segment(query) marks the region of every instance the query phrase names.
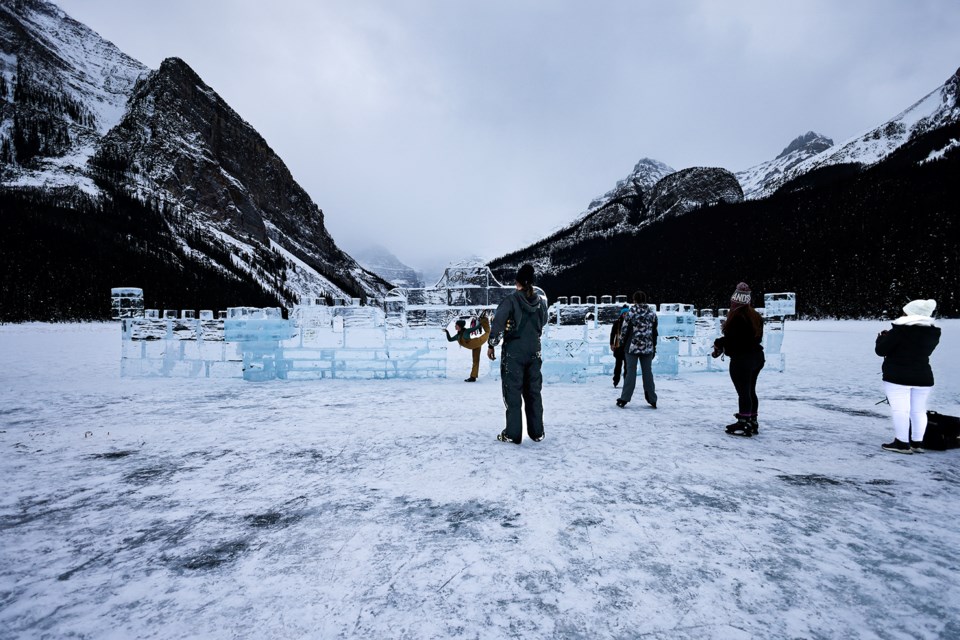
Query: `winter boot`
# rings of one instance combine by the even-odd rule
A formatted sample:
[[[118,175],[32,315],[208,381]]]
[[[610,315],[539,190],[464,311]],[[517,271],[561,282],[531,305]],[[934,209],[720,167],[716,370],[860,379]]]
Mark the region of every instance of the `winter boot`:
[[[739,414],[734,414],[737,419],[737,422],[727,426],[725,430],[727,434],[745,437],[751,437],[753,434],[750,421],[748,417],[742,416]]]
[[[756,414],[749,417],[750,425],[751,435],[758,435],[759,430],[758,423],[758,419]]]
[[[881,444],[881,448],[887,451],[905,454],[913,454],[910,444],[909,444],[898,439],[894,439],[894,441],[890,443]]]
[[[520,441],[511,439],[507,434],[506,428],[497,436],[497,440],[501,442],[511,442],[518,445],[520,444]]]

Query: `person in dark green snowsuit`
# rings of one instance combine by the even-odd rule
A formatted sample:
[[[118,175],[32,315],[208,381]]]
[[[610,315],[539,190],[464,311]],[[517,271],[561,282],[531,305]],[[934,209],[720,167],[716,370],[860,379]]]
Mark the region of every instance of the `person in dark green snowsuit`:
[[[532,265],[525,264],[518,270],[516,278],[516,291],[506,297],[498,306],[491,325],[488,343],[488,358],[496,360],[495,349],[503,336],[503,346],[501,352],[501,378],[503,399],[506,410],[506,427],[498,436],[498,440],[520,444],[522,437],[522,426],[524,412],[526,417],[528,435],[536,442],[542,441],[544,437],[542,397],[541,352],[540,336],[547,321],[547,303],[533,290],[534,272]]]

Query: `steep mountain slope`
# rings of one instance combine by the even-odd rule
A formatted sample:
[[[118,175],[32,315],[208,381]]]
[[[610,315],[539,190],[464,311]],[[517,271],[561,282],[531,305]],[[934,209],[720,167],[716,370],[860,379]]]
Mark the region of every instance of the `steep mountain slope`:
[[[90,192],[96,191],[84,167],[100,137],[119,122],[125,111],[129,94],[138,78],[147,71],[146,67],[129,57],[51,4],[40,0],[17,0],[0,2],[0,178],[6,186],[80,187]]]
[[[288,306],[302,297],[380,297],[390,285],[367,271],[337,247],[324,226],[323,214],[261,137],[180,59],[167,59],[152,73],[44,0],[17,0],[0,6],[0,190],[39,191],[24,196],[52,215],[73,203],[79,208],[114,211],[118,215],[143,215],[147,209],[156,213],[173,250],[161,256],[142,250],[144,261],[172,261],[182,273],[202,271],[211,275],[203,280],[212,298],[218,290],[237,290],[237,281],[247,281],[260,298]],[[145,288],[151,306],[181,306],[172,287],[158,280],[167,269],[147,269],[134,284]],[[58,235],[65,243],[90,244],[86,225],[69,225],[75,236]],[[53,252],[41,269],[56,272],[76,267],[56,261],[64,252]],[[45,226],[7,218],[2,223],[21,232]],[[136,226],[126,232],[132,246],[142,246]],[[151,291],[161,290],[173,297],[150,301]],[[23,240],[35,246],[50,240],[37,236]],[[70,305],[73,309],[85,308],[89,317],[99,314],[91,306]],[[104,291],[121,279],[97,282]],[[110,269],[96,267],[90,272],[104,274]],[[19,259],[31,260],[30,252],[25,250]],[[237,299],[232,304],[249,304],[249,300]],[[110,256],[100,254],[98,260],[109,262]]]
[[[286,285],[302,295],[315,296],[331,295],[348,296],[356,292],[381,293],[385,283],[368,273],[337,247],[323,225],[323,214],[293,178],[288,169],[258,133],[236,113],[181,60],[172,57],[141,80],[132,93],[128,110],[122,121],[105,136],[91,162],[102,178],[114,181],[144,198],[162,192],[189,212],[193,222],[226,240],[237,250],[233,253],[253,271],[254,245],[277,251],[287,260]]]
[[[831,139],[811,131],[794,139],[776,158],[735,173],[736,177],[742,187],[745,199],[753,199],[771,194],[780,183],[784,174],[806,160],[832,147],[834,143]]]
[[[490,266],[511,277],[519,265],[525,262],[535,263],[541,273],[550,271],[554,268],[550,256],[557,248],[573,246],[585,239],[596,236],[602,237],[621,232],[642,222],[652,189],[660,179],[675,172],[673,168],[651,158],[644,158],[637,163],[629,176],[617,182],[614,188],[591,202],[589,208],[572,223],[531,246],[494,260]]]
[[[938,314],[949,318],[960,314],[960,224],[955,209],[960,196],[960,144],[960,122],[916,136],[882,161],[865,169],[844,170],[845,165],[827,166],[801,176],[768,198],[701,208],[642,229],[637,233],[587,241],[554,254],[555,264],[569,264],[567,268],[544,275],[539,284],[551,295],[605,295],[645,289],[656,302],[684,302],[707,308],[726,307],[736,282],[748,281],[758,302],[766,292],[797,291],[799,313],[810,316],[873,317],[898,314],[902,305],[912,298],[935,298],[938,302]]]
[[[960,70],[942,86],[880,127],[838,145],[812,131],[792,141],[775,159],[734,175],[724,170],[694,168],[661,176],[632,212],[639,225],[612,224],[604,234],[571,233],[587,216],[561,233],[490,263],[495,274],[505,278],[523,261],[540,266],[540,283],[552,296],[617,294],[645,288],[657,302],[687,302],[706,307],[725,307],[736,282],[750,281],[759,302],[764,292],[791,290],[799,294],[799,312],[810,315],[865,316],[896,312],[911,297],[936,297],[941,315],[960,314],[960,267],[957,249],[960,233],[955,211],[960,194]]]
[[[881,161],[911,139],[960,120],[960,68],[945,83],[888,121],[865,133],[831,146],[788,167],[782,167],[780,172],[758,177],[768,163],[737,173],[748,199],[766,197],[784,184],[805,174],[828,166],[845,165],[855,165],[868,166]]]
[[[588,241],[634,233],[667,217],[682,215],[698,207],[719,202],[737,202],[743,199],[741,188],[734,175],[725,169],[696,167],[677,172],[662,163],[644,158],[637,165],[630,177],[618,183],[617,187],[592,203],[590,209],[573,224],[530,246],[492,261],[490,267],[498,277],[510,279],[520,265],[527,262],[534,264],[539,273],[558,273],[588,258],[576,248]],[[560,254],[565,256],[563,260],[557,259]]]

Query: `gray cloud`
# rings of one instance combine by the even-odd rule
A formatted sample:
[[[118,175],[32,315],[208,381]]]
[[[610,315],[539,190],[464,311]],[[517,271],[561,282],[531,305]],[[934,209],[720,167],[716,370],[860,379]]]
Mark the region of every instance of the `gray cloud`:
[[[325,212],[328,229],[348,251],[379,242],[412,266],[427,266],[473,253],[491,258],[530,243],[565,224],[648,155],[680,169],[701,164],[739,170],[773,157],[794,137],[812,128],[839,141],[878,125],[938,86],[960,65],[960,4],[954,0],[661,1],[491,0],[475,3],[440,0],[301,1],[205,0],[59,0],[60,7],[153,69],[168,55],[183,58],[266,138]]]

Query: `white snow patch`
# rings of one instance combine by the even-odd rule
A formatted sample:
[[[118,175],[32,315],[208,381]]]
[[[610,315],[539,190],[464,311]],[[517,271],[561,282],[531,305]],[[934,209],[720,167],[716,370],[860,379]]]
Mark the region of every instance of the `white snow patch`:
[[[348,294],[291,252],[273,239],[283,234],[274,224],[268,221],[264,221],[270,240],[270,247],[278,252],[286,259],[296,265],[297,269],[287,269],[287,286],[293,290],[298,292],[301,297],[322,297],[328,294],[335,297],[347,298]]]
[[[52,88],[63,90],[79,100],[96,115],[98,132],[103,135],[119,122],[126,110],[127,98],[137,79],[148,71],[145,66],[125,54],[84,25],[66,18],[62,11],[50,3],[37,10],[26,8],[22,11],[24,28],[41,42],[49,45],[55,53],[64,59],[70,68],[78,69],[77,74],[67,73],[61,77],[64,86]],[[49,15],[46,11],[51,9],[55,15]]]
[[[0,186],[12,188],[34,188],[51,189],[76,188],[92,196],[97,197],[101,196],[101,191],[90,177],[73,172],[42,170],[21,170],[8,179],[0,182]]]
[[[926,163],[942,159],[949,151],[960,146],[960,140],[956,139],[951,139],[951,141],[944,147],[942,149],[933,151],[923,160],[918,164],[926,164]]]

